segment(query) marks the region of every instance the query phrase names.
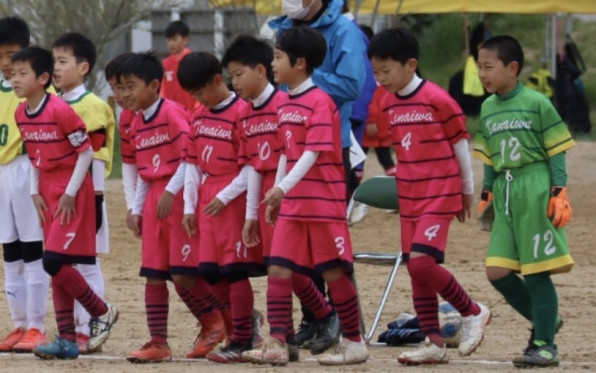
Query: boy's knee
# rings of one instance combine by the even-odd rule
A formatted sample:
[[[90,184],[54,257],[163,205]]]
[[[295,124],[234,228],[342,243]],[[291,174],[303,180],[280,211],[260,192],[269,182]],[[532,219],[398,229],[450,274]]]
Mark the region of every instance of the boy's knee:
[[[487,279],[491,282],[499,280],[509,275],[514,272],[511,269],[499,267],[486,267],[486,273]]]
[[[63,264],[61,261],[59,261],[45,257],[42,260],[43,267],[45,271],[48,275],[53,276],[57,274],[60,270]]]
[[[338,279],[344,275],[345,273],[343,269],[343,267],[338,267],[322,272],[321,274],[323,278],[326,283],[332,282]]]

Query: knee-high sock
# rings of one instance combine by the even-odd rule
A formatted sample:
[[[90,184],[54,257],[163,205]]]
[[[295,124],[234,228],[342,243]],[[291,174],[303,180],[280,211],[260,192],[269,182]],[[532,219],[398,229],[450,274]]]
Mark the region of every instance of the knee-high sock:
[[[288,327],[288,321],[292,319],[292,278],[282,278],[268,277],[267,300],[267,317],[270,327],[270,336],[277,339],[283,343],[286,343]]]
[[[422,332],[435,344],[439,346],[443,346],[443,339],[441,335],[438,314],[438,300],[436,291],[430,287],[425,283],[414,277],[411,277],[412,295],[413,303],[419,322]]]
[[[90,313],[92,317],[97,317],[103,315],[107,312],[107,307],[104,301],[94,292],[80,273],[69,265],[64,264],[56,274],[52,277],[52,281],[55,282],[63,288],[72,297],[81,303],[86,310]]]
[[[510,274],[502,278],[490,282],[497,291],[502,294],[504,298],[510,306],[526,319],[532,321],[533,317],[532,312],[532,299],[525,281],[517,275],[511,272]]]
[[[331,299],[336,309],[340,323],[343,337],[355,342],[359,342],[362,340],[360,334],[360,323],[358,300],[356,292],[352,282],[347,275],[344,274],[336,280],[327,283],[329,290]]]
[[[24,264],[27,283],[27,304],[28,328],[35,328],[45,333],[45,319],[47,311],[47,301],[50,277],[48,275],[43,269],[42,260],[38,258],[38,260]]]
[[[182,300],[188,308],[198,321],[200,321],[201,316],[210,312],[214,310],[214,308],[209,302],[206,298],[200,298],[195,295],[192,290],[188,290],[177,284],[175,284],[176,291]]]
[[[532,310],[534,330],[534,340],[544,341],[548,345],[553,346],[558,312],[558,300],[557,293],[549,273],[544,272],[536,274],[524,276],[526,284],[532,300]]]
[[[87,282],[92,290],[101,298],[103,299],[105,294],[105,284],[99,260],[99,258],[96,258],[96,264],[89,265],[85,264],[77,264],[75,267]],[[75,329],[77,333],[81,333],[89,335],[89,321],[91,317],[89,313],[85,309],[78,301],[75,301],[74,311],[75,323]]]
[[[227,279],[223,279],[217,283],[211,286],[212,290],[217,302],[216,308],[223,310],[230,308],[230,287],[229,283]]]
[[[5,283],[4,287],[11,318],[15,328],[27,329],[27,301],[28,297],[27,292],[27,287],[24,268],[24,264],[23,260],[19,260],[15,261],[9,262],[4,261],[4,273]]]
[[[56,317],[57,326],[58,328],[59,336],[72,342],[75,342],[75,329],[73,313],[74,302],[74,298],[62,285],[60,281],[56,281],[55,275],[52,279],[52,294]],[[71,267],[67,266],[62,266],[65,267]]]
[[[312,279],[309,277],[295,272],[292,276],[293,284],[293,290],[304,306],[319,320],[323,319],[333,314],[333,309],[326,300],[323,295],[315,285]]]
[[[242,280],[231,282],[230,287],[231,312],[233,325],[233,331],[232,340],[240,343],[244,345],[249,345],[252,341],[253,324],[252,321],[254,302],[254,296],[250,281],[248,278]]]
[[[169,293],[166,284],[145,284],[145,302],[147,322],[151,338],[152,341],[158,343],[166,343],[168,334],[167,330],[169,306]]]

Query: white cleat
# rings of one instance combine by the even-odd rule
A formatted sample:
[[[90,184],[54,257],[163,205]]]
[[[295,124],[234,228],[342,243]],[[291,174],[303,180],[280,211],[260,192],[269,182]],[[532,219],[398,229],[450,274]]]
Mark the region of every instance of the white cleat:
[[[442,347],[440,347],[430,341],[428,337],[418,346],[417,350],[404,352],[397,358],[399,363],[407,365],[437,364],[445,364],[449,362],[449,359],[446,354],[446,347],[444,343]]]
[[[491,312],[483,303],[477,303],[480,309],[480,313],[477,315],[473,315],[462,317],[461,338],[458,350],[461,357],[462,356],[467,356],[473,353],[483,340],[484,332],[485,327],[491,322]]]
[[[98,317],[92,318],[89,323],[90,327],[90,336],[88,346],[88,350],[93,351],[99,349],[102,344],[106,342],[109,337],[111,329],[118,319],[119,314],[117,309],[106,301],[107,311],[104,315]]]
[[[342,339],[339,344],[335,346],[333,352],[326,353],[320,356],[318,359],[319,364],[324,365],[347,365],[364,363],[368,358],[368,350],[363,340],[356,342],[350,340],[342,337]]]

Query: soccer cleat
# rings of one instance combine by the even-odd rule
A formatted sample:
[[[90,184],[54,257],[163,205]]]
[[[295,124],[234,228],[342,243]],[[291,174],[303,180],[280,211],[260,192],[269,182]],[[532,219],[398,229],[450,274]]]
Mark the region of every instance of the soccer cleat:
[[[229,363],[244,362],[242,356],[244,352],[252,350],[252,346],[248,345],[244,345],[238,342],[232,341],[229,345],[221,348],[216,351],[212,351],[206,355],[208,360],[219,363]]]
[[[35,347],[47,344],[47,339],[45,333],[43,333],[38,329],[32,328],[26,331],[26,332],[19,342],[13,346],[12,351],[19,353],[31,353]]]
[[[223,341],[225,337],[225,328],[223,319],[220,312],[216,310],[203,315],[201,315],[200,320],[202,327],[200,332],[195,341],[193,350],[187,354],[187,358],[195,359],[198,358],[203,358],[216,347],[219,343]]]
[[[245,351],[242,355],[242,360],[259,364],[270,364],[276,366],[286,366],[289,360],[288,346],[275,338],[269,337],[264,341],[263,345],[260,349],[256,349]]]
[[[109,337],[111,329],[118,319],[118,310],[114,306],[107,302],[105,302],[108,311],[102,316],[91,318],[89,323],[90,329],[90,336],[88,346],[88,350],[92,352],[96,351],[102,344],[106,342]]]
[[[89,350],[89,336],[83,333],[76,333],[76,342],[79,349],[80,354],[85,355],[85,354],[89,354],[97,352],[101,352],[102,348],[101,344],[100,346],[93,350]]]
[[[462,317],[461,336],[460,343],[458,349],[460,356],[467,356],[474,352],[481,343],[483,339],[484,331],[485,327],[491,322],[491,312],[486,306],[480,303],[477,303],[480,309],[480,313],[477,315],[473,315]]]
[[[335,312],[330,316],[317,322],[317,328],[316,337],[310,341],[310,348],[311,354],[316,355],[323,353],[324,351],[337,344],[339,341],[341,333],[338,316]]]
[[[23,328],[15,328],[2,340],[0,342],[0,352],[8,352],[12,351],[13,346],[15,345],[22,339],[26,332]]]
[[[299,360],[300,352],[299,348],[296,343],[295,338],[296,337],[289,337],[287,338],[287,342],[288,354],[289,362],[298,362]]]
[[[363,220],[364,218],[368,213],[370,209],[371,208],[367,205],[359,202],[354,202],[354,204],[349,217],[348,222],[350,226],[359,222]]]
[[[402,364],[409,365],[436,364],[445,364],[449,362],[449,360],[446,354],[446,345],[444,344],[440,347],[430,341],[427,336],[424,341],[420,344],[416,350],[404,352],[398,356],[398,362]]]
[[[522,355],[514,359],[513,363],[516,368],[527,368],[544,367],[559,366],[559,358],[556,345],[554,346],[547,346],[543,341],[535,341],[527,347]]]
[[[263,314],[259,310],[253,309],[252,325],[253,329],[252,340],[252,344],[253,348],[257,349],[261,347],[264,342],[264,338],[262,328],[265,323],[265,319]]]
[[[336,346],[334,351],[320,356],[318,359],[319,364],[324,365],[347,365],[364,363],[368,357],[368,350],[363,340],[356,342],[343,338],[337,346]]]
[[[56,337],[53,341],[48,344],[35,347],[33,350],[33,354],[43,359],[76,359],[79,355],[79,351],[76,342],[72,342],[66,339],[60,337]]]
[[[130,353],[127,357],[127,361],[134,363],[153,363],[168,362],[172,360],[172,352],[170,348],[167,343],[161,343],[150,341],[145,344],[140,350]]]
[[[316,321],[312,320],[308,320],[303,318],[299,326],[299,329],[295,336],[296,345],[301,348],[309,349],[311,340],[316,337],[317,326]]]

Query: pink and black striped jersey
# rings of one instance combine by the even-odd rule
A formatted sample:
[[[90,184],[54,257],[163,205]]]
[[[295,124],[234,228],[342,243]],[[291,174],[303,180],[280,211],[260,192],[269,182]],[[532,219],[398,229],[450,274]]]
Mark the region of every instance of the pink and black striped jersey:
[[[288,93],[275,90],[267,101],[257,108],[250,103],[240,123],[240,135],[242,139],[240,146],[240,158],[244,158],[246,162],[258,171],[272,171],[277,169],[280,155],[284,147],[283,142],[278,135],[278,111],[280,106],[288,101]]]
[[[396,94],[388,94],[383,98],[381,108],[389,124],[398,163],[396,175],[401,217],[407,219],[416,219],[424,215],[434,215],[447,216],[455,214],[462,209],[462,183],[459,165],[452,146],[463,138],[469,138],[464,114],[459,106],[442,88],[431,82],[423,81],[413,93],[407,96],[400,96]]]
[[[74,168],[79,153],[91,146],[85,125],[81,119],[67,103],[53,94],[47,94],[44,98],[41,108],[34,114],[28,114],[26,108],[26,101],[20,104],[15,113],[15,118],[30,159],[33,165],[44,172],[64,168]]]
[[[121,113],[119,119],[119,131],[121,143],[121,150],[122,162],[126,164],[135,164],[134,149],[131,143],[130,137],[131,125],[136,115],[134,111],[129,109],[124,109]]]
[[[317,160],[303,178],[287,193],[283,199],[279,216],[288,219],[310,221],[324,221],[337,222],[346,220],[346,184],[342,158],[341,134],[339,112],[331,98],[319,88],[313,87],[295,96],[290,95],[288,101],[280,106],[278,114],[279,126],[279,135],[284,143],[284,152],[287,158],[287,172],[289,173],[303,153],[308,150],[320,152]]]
[[[195,113],[188,145],[188,163],[199,165],[202,171],[211,176],[218,176],[238,172],[246,160],[239,158],[239,149],[240,145],[239,126],[240,120],[248,105],[245,101],[237,96],[227,105],[218,109],[208,108],[204,106],[199,107]]]
[[[139,174],[144,181],[152,181],[172,177],[176,171],[180,163],[186,156],[186,150],[190,116],[184,107],[172,101],[162,98],[154,114],[146,120],[141,112],[134,119],[131,126],[130,137],[131,144],[134,149],[134,154]]]

